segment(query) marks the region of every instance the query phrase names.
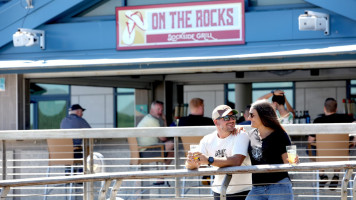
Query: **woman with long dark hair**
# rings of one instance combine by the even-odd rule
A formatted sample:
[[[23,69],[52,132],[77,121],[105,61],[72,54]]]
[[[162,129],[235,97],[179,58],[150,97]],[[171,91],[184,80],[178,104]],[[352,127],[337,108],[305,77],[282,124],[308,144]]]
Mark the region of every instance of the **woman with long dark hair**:
[[[252,165],[271,164],[279,164],[288,163],[288,158],[286,150],[286,146],[291,145],[291,142],[289,137],[279,122],[275,111],[271,105],[267,100],[259,100],[251,105],[249,120],[251,120],[251,127],[256,128],[249,133],[250,143],[248,151],[249,153]],[[274,173],[258,173],[252,174],[253,187],[246,200],[289,200],[293,199],[292,183],[291,182],[287,172],[278,172]]]

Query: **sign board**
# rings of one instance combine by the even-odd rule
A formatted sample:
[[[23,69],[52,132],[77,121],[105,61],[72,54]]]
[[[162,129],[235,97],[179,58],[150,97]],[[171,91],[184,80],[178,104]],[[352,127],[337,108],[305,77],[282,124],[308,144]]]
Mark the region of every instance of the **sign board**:
[[[222,45],[245,44],[244,15],[244,0],[229,0],[227,1],[221,1],[201,2],[174,4],[157,5],[124,7],[116,7],[117,50],[139,49],[162,48],[201,46]]]

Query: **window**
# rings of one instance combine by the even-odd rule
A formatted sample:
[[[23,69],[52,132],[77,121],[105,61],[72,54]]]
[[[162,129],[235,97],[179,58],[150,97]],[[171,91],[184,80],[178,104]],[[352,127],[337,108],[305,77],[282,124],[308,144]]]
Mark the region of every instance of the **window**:
[[[235,98],[235,84],[225,84],[225,104],[231,106],[229,107],[235,108],[236,99]]]
[[[30,101],[31,99],[30,108],[30,129],[59,129],[61,120],[67,115],[67,113],[70,101],[70,86],[66,85],[44,84],[34,83],[30,83]]]
[[[135,125],[135,89],[129,88],[116,88],[116,111],[115,115],[116,123],[116,127],[134,127]]]
[[[266,83],[252,83],[252,99],[253,103],[255,101],[262,96],[266,94],[271,92],[273,90],[279,89],[284,91],[287,99],[291,106],[295,107],[294,102],[294,83],[292,82],[268,82]]]
[[[352,98],[356,98],[356,80],[351,80],[350,83],[350,97]]]

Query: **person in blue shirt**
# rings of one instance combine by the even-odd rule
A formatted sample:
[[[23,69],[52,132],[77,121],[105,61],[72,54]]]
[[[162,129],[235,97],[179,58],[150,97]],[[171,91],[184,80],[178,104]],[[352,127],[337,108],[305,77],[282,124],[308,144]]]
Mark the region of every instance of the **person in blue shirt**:
[[[248,119],[249,115],[249,110],[250,112],[251,105],[247,105],[243,114],[243,116],[245,120],[239,123],[238,125],[251,125],[251,121]]]
[[[79,104],[75,104],[70,107],[69,111],[69,115],[62,120],[60,126],[61,129],[74,129],[87,128],[91,128],[91,127],[87,121],[83,118],[82,119],[83,113],[86,109],[82,108]],[[74,151],[75,152],[74,157],[77,158],[81,158],[83,157],[82,150],[82,139],[73,139]]]

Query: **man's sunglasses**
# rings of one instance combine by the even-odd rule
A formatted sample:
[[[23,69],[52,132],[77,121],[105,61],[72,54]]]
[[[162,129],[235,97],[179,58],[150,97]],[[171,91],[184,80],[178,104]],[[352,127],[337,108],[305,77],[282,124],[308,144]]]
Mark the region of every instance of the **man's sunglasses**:
[[[231,119],[236,120],[237,118],[237,116],[235,115],[225,115],[227,116],[216,118],[219,119],[223,119],[225,121],[230,121]]]

